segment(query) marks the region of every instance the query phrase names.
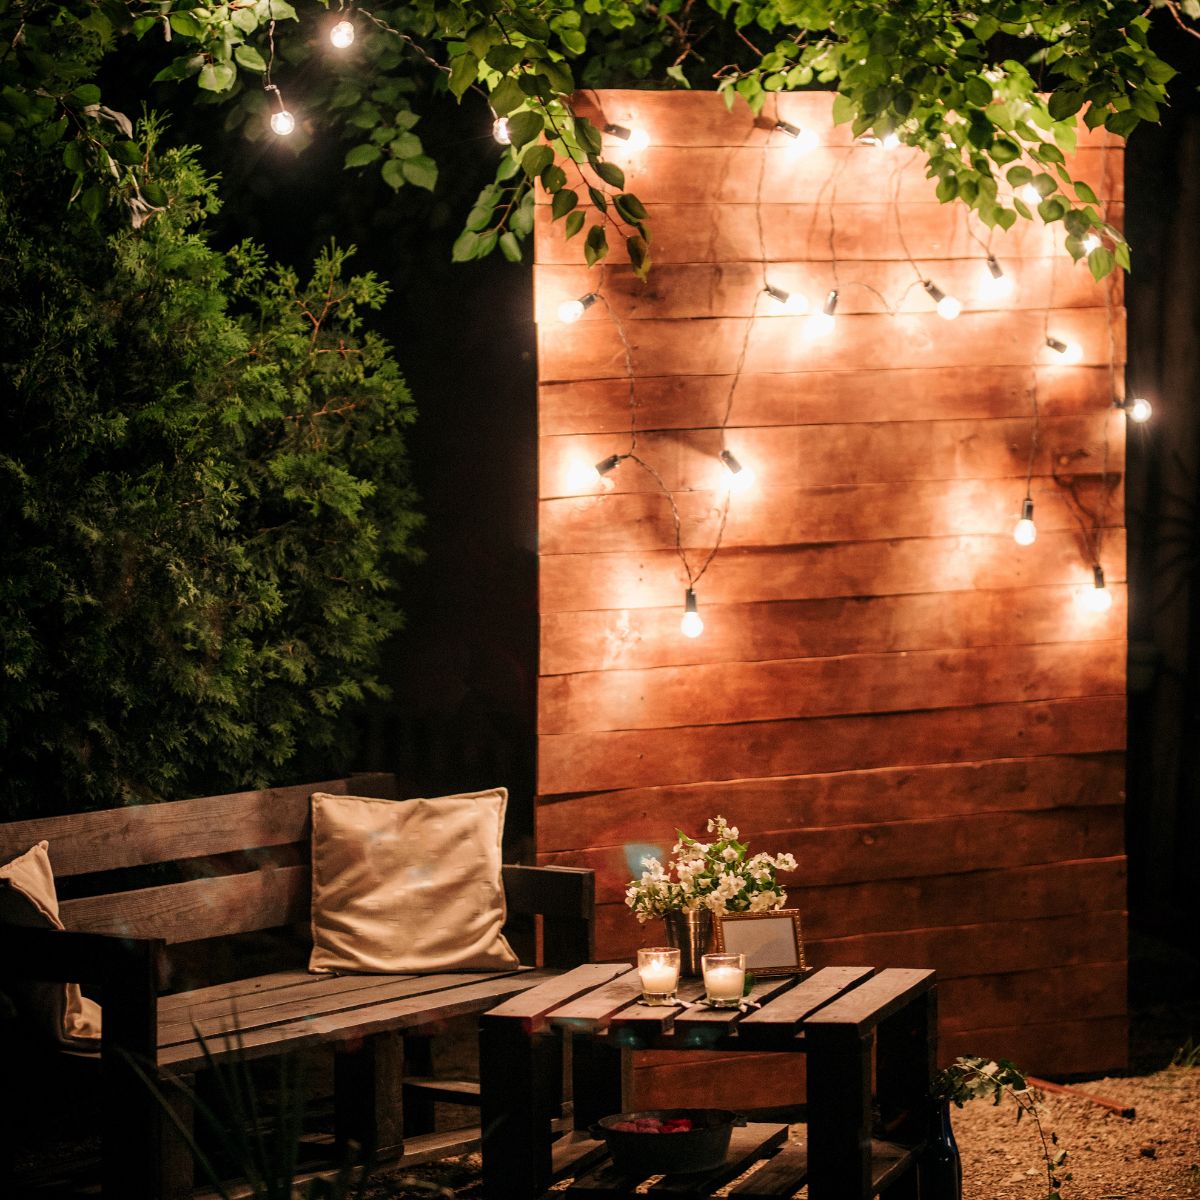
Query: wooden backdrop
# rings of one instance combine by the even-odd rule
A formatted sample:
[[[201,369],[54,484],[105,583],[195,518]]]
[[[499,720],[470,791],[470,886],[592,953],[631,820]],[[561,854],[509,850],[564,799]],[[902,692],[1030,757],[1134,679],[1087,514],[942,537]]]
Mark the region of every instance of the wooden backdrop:
[[[792,850],[801,864],[789,883],[813,963],[935,966],[940,976],[942,1054],[1004,1055],[1043,1075],[1111,1070],[1126,1063],[1126,939],[1123,840],[1125,612],[1122,467],[1126,418],[1109,403],[1122,386],[1124,351],[1120,280],[1098,285],[1056,245],[1063,227],[1023,221],[990,245],[1016,289],[1002,301],[986,298],[985,229],[958,204],[939,206],[915,152],[853,143],[847,126],[831,127],[829,94],[779,95],[759,119],[709,93],[604,92],[587,98],[596,119],[645,129],[651,146],[638,152],[607,142],[650,212],[655,266],[647,283],[636,281],[622,252],[589,273],[544,206],[538,213],[535,278],[539,339],[541,633],[537,834],[538,862],[593,866],[599,877],[599,957],[620,958],[663,936],[656,924],[640,930],[621,899],[647,848],[668,852],[677,826],[699,835],[709,815],[724,814],[759,849]],[[668,505],[648,474],[626,461],[599,488],[571,485],[570,466],[628,450],[631,410],[621,323],[633,364],[639,451],[676,496],[688,557],[701,563],[719,528],[721,420],[733,386],[725,444],[758,474],[754,489],[733,497],[720,551],[696,589],[706,630],[694,641],[678,632],[685,587]],[[1121,222],[1122,146],[1083,130],[1072,165]],[[817,304],[838,284],[837,330],[820,340],[761,293],[764,278]],[[1039,539],[1023,549],[1010,536],[1024,494],[1035,388],[1041,419],[1032,479]],[[1115,600],[1106,615],[1082,613],[1075,594],[1088,585],[1097,551]],[[690,1096],[687,1072],[646,1058],[638,1079]],[[777,116],[820,133],[822,146],[800,157],[772,126]],[[965,303],[957,321],[942,321],[917,281],[923,275]],[[599,290],[605,298],[569,327],[555,319],[559,302]],[[1080,346],[1079,365],[1056,364],[1046,334]]]

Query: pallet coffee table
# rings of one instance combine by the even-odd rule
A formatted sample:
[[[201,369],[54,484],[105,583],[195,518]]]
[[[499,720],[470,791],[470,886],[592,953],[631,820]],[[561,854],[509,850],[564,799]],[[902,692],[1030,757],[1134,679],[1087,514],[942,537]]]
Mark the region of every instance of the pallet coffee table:
[[[580,966],[485,1013],[479,1022],[484,1200],[535,1200],[560,1180],[571,1179],[567,1194],[579,1200],[612,1200],[631,1195],[646,1179],[621,1176],[588,1131],[598,1117],[629,1110],[630,1051],[639,1049],[788,1051],[806,1053],[807,1146],[788,1140],[786,1125],[751,1124],[735,1130],[727,1160],[716,1172],[661,1178],[649,1190],[661,1200],[705,1197],[761,1164],[730,1193],[741,1200],[790,1197],[806,1185],[809,1200],[865,1200],[879,1193],[889,1200],[916,1200],[916,1161],[929,1132],[929,1093],[936,1062],[936,995],[933,971],[830,966],[804,978],[759,980],[751,996],[761,1007],[745,1012],[679,1006],[656,1008],[639,1005],[640,983],[637,971],[623,963]],[[574,1130],[557,1137],[566,1077],[571,1081]],[[702,994],[698,983],[680,988],[683,1000]],[[872,1137],[873,1125],[887,1138]]]

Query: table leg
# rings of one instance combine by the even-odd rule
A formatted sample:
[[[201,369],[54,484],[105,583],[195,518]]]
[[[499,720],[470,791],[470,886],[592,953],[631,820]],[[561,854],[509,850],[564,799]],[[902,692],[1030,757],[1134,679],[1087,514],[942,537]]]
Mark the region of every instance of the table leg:
[[[873,1194],[870,1131],[872,1034],[861,1035],[854,1025],[809,1026],[804,1033],[807,1045],[807,1084],[809,1200],[870,1200]]]
[[[483,1193],[486,1200],[533,1200],[547,1191],[552,1181],[551,1120],[558,1116],[561,1107],[562,1075],[561,1037],[556,1032],[529,1034],[518,1021],[491,1020],[484,1018],[480,1024],[480,1066]]]
[[[632,1053],[628,1048],[611,1046],[589,1035],[572,1038],[572,1071],[574,1106],[574,1127],[578,1130],[587,1130],[601,1117],[627,1111],[632,1093]]]
[[[876,1090],[885,1137],[907,1146],[917,1146],[929,1138],[932,1109],[930,1092],[936,1070],[937,1040],[937,1013],[936,990],[930,988],[880,1023],[877,1031]]]

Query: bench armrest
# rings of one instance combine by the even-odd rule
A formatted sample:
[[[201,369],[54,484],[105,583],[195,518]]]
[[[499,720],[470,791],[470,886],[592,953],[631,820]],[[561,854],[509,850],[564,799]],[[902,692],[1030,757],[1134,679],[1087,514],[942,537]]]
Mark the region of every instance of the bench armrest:
[[[517,940],[522,940],[520,931],[531,929],[533,916],[542,916],[541,965],[560,968],[573,967],[593,960],[595,951],[595,879],[593,870],[555,866],[539,867],[516,865],[503,865],[503,880],[510,920]]]

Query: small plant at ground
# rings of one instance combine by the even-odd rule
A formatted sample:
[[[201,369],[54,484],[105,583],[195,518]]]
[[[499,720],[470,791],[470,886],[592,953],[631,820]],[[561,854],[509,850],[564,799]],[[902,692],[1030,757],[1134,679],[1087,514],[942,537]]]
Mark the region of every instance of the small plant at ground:
[[[1170,1065],[1174,1068],[1191,1068],[1200,1067],[1200,1043],[1190,1036],[1180,1049],[1175,1054]]]
[[[993,1060],[982,1057],[959,1057],[936,1078],[934,1086],[934,1098],[953,1103],[960,1109],[967,1101],[991,1096],[994,1105],[999,1105],[1006,1095],[1015,1103],[1017,1123],[1027,1116],[1034,1122],[1042,1149],[1047,1181],[1046,1200],[1062,1200],[1060,1188],[1071,1179],[1071,1173],[1063,1170],[1068,1156],[1067,1151],[1059,1148],[1057,1135],[1043,1125],[1034,1093],[1022,1072],[1008,1060]]]

